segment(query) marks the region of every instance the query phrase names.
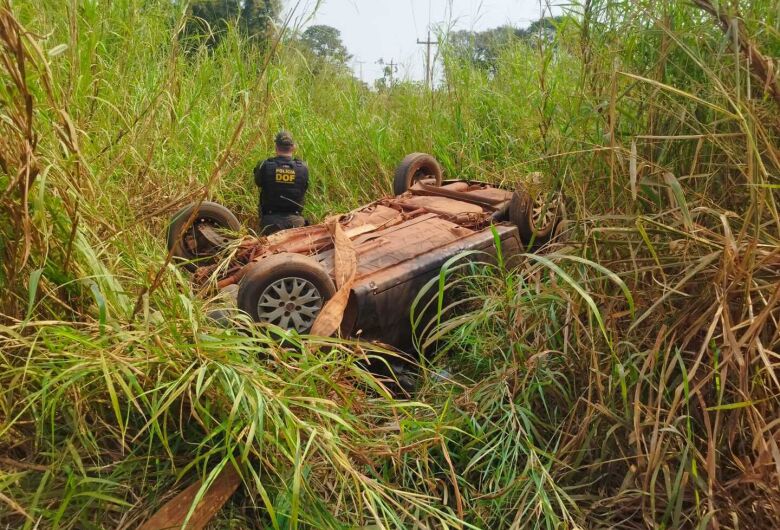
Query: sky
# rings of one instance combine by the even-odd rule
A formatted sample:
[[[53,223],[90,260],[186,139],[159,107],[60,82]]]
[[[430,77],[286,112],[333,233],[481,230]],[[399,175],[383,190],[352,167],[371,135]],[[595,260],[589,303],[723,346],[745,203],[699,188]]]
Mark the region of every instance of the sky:
[[[417,44],[417,40],[426,41],[429,24],[433,30],[437,28],[465,29],[478,31],[503,25],[524,27],[543,14],[547,16],[560,14],[560,9],[547,7],[551,0],[468,0],[321,0],[319,8],[312,18],[297,18],[297,23],[306,26],[314,24],[330,25],[341,31],[342,39],[348,50],[354,57],[351,64],[356,76],[361,77],[370,84],[382,75],[383,67],[376,63],[380,58],[387,62],[391,60],[399,64],[397,77],[422,81],[425,77],[425,46]],[[297,12],[310,14],[317,0],[303,0]],[[288,7],[295,0],[287,0]]]

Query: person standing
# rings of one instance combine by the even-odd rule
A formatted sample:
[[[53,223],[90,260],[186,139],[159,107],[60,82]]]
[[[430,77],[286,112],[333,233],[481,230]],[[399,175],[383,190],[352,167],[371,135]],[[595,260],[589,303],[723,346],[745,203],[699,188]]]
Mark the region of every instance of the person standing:
[[[282,130],[275,136],[275,146],[276,156],[265,160],[254,169],[254,180],[259,189],[260,194],[258,211],[260,222],[261,234],[268,235],[285,229],[301,227],[306,224],[302,214],[306,192],[308,188],[309,173],[307,166],[302,160],[292,157],[297,147],[289,131]]]

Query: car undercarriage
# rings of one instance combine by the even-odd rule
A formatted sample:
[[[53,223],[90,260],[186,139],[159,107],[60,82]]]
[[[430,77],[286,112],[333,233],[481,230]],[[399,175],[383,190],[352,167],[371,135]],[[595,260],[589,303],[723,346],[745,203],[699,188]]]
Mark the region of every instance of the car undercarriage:
[[[397,170],[394,185],[395,196],[383,198],[343,215],[331,217],[323,223],[278,232],[267,237],[251,236],[236,241],[229,233],[237,230],[238,222],[230,212],[215,203],[185,208],[173,217],[168,236],[169,250],[193,272],[193,281],[201,286],[213,281],[220,290],[238,284],[237,306],[255,321],[305,333],[311,332],[333,297],[343,289],[338,328],[329,332],[378,341],[409,352],[412,334],[409,310],[423,285],[437,275],[446,261],[464,252],[475,252],[485,260],[495,255],[497,238],[506,258],[550,240],[561,216],[560,194],[533,194],[521,185],[512,190],[469,180],[443,180],[441,169],[432,156],[416,153],[405,158]],[[339,280],[338,244],[349,247],[353,262],[348,286]],[[335,238],[335,225],[342,236]]]

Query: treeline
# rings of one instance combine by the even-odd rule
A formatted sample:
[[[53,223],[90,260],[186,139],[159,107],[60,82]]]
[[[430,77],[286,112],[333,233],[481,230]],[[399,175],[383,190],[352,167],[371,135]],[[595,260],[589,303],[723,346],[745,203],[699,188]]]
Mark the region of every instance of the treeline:
[[[218,45],[231,23],[235,22],[238,29],[246,37],[264,46],[273,34],[274,26],[278,22],[282,7],[280,0],[197,0],[190,3],[188,9],[189,16],[185,28],[185,34],[196,42],[212,48]]]
[[[482,31],[474,31],[464,30],[453,32],[447,35],[447,44],[454,57],[477,68],[495,73],[497,68],[500,55],[506,49],[521,42],[527,44],[554,43],[557,26],[565,20],[563,16],[556,17],[544,17],[531,23],[527,28],[518,28],[510,25],[506,25]]]
[[[197,0],[188,5],[184,34],[187,49],[191,54],[204,47],[212,51],[220,44],[231,28],[235,28],[247,42],[262,49],[267,48],[279,34],[282,23],[281,16],[282,6],[280,0]],[[340,30],[327,25],[312,25],[301,32],[297,32],[285,40],[285,44],[297,47],[316,71],[320,72],[325,66],[334,67],[346,73],[348,63],[352,58],[342,40]]]
[[[185,32],[191,51],[203,46],[212,49],[217,46],[232,24],[247,39],[264,48],[273,38],[281,23],[281,0],[197,0],[189,5]],[[526,28],[505,25],[481,31],[462,30],[439,34],[439,39],[453,59],[486,71],[492,74],[496,73],[500,54],[517,43],[536,44],[540,42],[553,43],[557,26],[564,20],[563,16],[542,18],[533,22]],[[352,57],[342,39],[340,30],[329,25],[313,25],[285,40],[285,44],[296,46],[311,61],[316,72],[321,72],[325,65],[347,71]],[[382,89],[392,85],[398,69],[386,64],[383,59],[377,58],[377,64],[383,65],[383,76],[374,82],[375,87]]]

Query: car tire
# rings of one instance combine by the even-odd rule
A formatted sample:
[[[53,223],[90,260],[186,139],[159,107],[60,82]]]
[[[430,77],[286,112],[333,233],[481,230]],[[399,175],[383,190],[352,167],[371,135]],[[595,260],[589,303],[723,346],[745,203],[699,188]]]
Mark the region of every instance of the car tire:
[[[196,204],[191,204],[181,209],[172,217],[168,227],[167,236],[167,247],[177,261],[182,262],[183,266],[189,270],[194,271],[198,266],[210,263],[210,259],[219,252],[219,248],[209,244],[205,244],[199,237],[197,230],[199,224],[206,223],[217,229],[235,231],[240,230],[241,225],[237,218],[226,208],[219,204],[211,202],[202,202],[192,224],[188,228],[186,234],[183,227],[191,217]],[[191,238],[189,243],[185,241],[185,237]],[[226,237],[223,242],[228,243],[230,239]]]
[[[405,193],[417,181],[425,177],[434,178],[437,186],[441,185],[443,177],[442,169],[438,162],[433,156],[423,153],[413,153],[406,156],[398,166],[395,171],[393,186],[393,191],[396,196]]]
[[[419,368],[402,364],[392,364],[391,367],[394,377],[393,385],[391,386],[391,390],[396,397],[400,397],[406,399],[410,399],[416,392],[419,386]]]
[[[555,196],[551,201],[546,201],[542,194],[537,194],[534,198],[525,185],[520,184],[513,194],[508,207],[508,215],[510,222],[516,225],[520,236],[524,244],[529,244],[535,247],[540,246],[551,239],[562,216],[560,195]]]
[[[308,332],[325,304],[337,292],[334,282],[320,264],[311,257],[293,253],[278,253],[265,258],[249,266],[240,282],[237,300],[238,307],[247,314],[256,322],[264,322],[276,325],[284,329],[294,329],[300,333]]]
[[[359,365],[365,370],[373,375],[389,392],[395,398],[409,399],[414,395],[419,386],[420,380],[420,366],[407,354],[399,352],[395,355],[379,354],[380,359],[369,356],[366,360],[359,361]]]

